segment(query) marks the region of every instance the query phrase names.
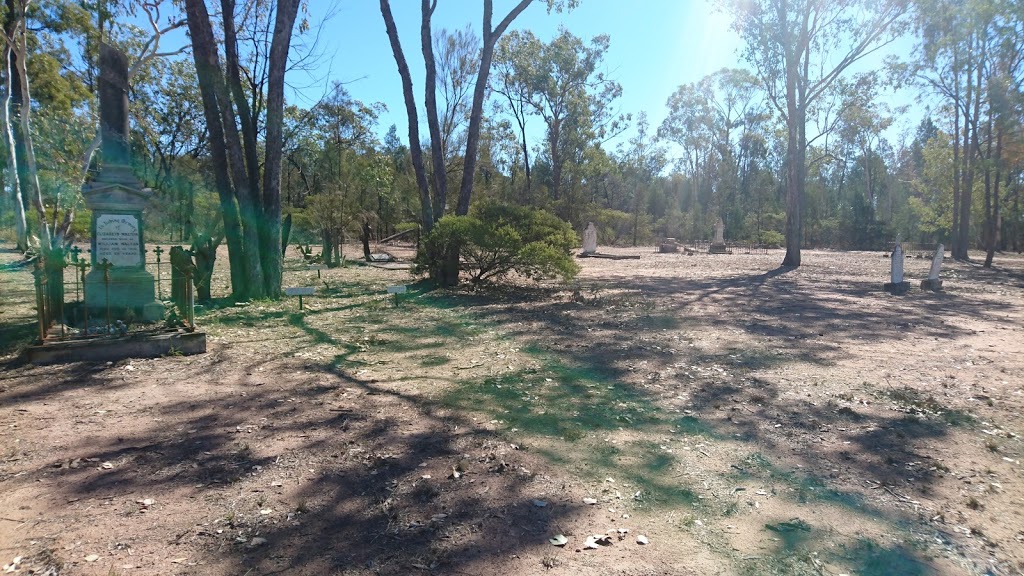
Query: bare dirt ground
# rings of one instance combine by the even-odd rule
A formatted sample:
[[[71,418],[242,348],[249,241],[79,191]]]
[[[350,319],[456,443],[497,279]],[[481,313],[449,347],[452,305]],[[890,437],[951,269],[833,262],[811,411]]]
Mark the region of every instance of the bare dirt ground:
[[[607,249],[642,256],[639,260],[583,259],[579,283],[440,293],[413,288],[396,306],[384,293],[386,285],[411,282],[408,273],[357,266],[324,271],[322,280],[291,259],[284,284],[320,287],[301,313],[295,299],[209,307],[198,316],[211,341],[206,355],[41,367],[25,365],[13,354],[34,331],[27,271],[0,271],[0,526],[0,563],[16,574],[132,575],[339,574],[605,575],[706,574],[1010,575],[1024,573],[1024,258],[1000,254],[995,271],[946,260],[943,293],[922,293],[915,284],[927,274],[928,259],[908,258],[907,275],[916,288],[903,297],[882,292],[890,262],[879,254],[807,251],[800,269],[777,269],[782,253],[685,256],[644,249]],[[608,537],[589,549],[585,542],[597,533]],[[223,273],[214,288],[224,296]]]

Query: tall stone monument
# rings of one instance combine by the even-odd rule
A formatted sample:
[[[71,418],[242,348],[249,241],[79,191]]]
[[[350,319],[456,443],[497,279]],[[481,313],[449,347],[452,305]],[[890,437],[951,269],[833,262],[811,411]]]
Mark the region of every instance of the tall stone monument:
[[[924,290],[936,291],[937,292],[942,290],[942,281],[939,277],[941,264],[944,258],[944,245],[940,243],[937,247],[934,255],[928,277],[921,281],[920,287]]]
[[[724,223],[721,217],[719,217],[714,227],[714,238],[709,248],[709,253],[714,254],[728,254],[729,252],[724,239]]]
[[[128,69],[126,55],[110,46],[101,43],[99,83],[100,127],[102,140],[100,173],[83,187],[83,197],[92,214],[91,229],[92,234],[91,249],[92,269],[85,280],[87,306],[98,314],[108,306],[119,316],[129,311],[147,321],[157,321],[163,318],[163,305],[155,300],[154,277],[145,270],[143,212],[153,192],[136,179],[130,166],[128,95]],[[112,265],[107,272],[100,265],[104,260]]]

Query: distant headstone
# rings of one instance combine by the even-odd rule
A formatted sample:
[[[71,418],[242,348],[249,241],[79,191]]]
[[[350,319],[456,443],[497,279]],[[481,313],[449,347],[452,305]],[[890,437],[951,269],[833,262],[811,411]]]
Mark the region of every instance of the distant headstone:
[[[725,254],[729,253],[728,249],[725,243],[724,236],[724,223],[721,217],[719,217],[714,227],[714,238],[710,247],[709,248],[709,253],[716,254]]]
[[[107,306],[108,290],[110,307],[119,311],[131,310],[149,322],[163,319],[164,306],[155,300],[155,278],[145,269],[144,230],[143,212],[152,194],[151,190],[142,186],[130,169],[128,114],[128,69],[125,55],[111,46],[100,44],[100,72],[98,84],[102,144],[101,151],[101,170],[95,178],[83,186],[83,196],[87,206],[92,212],[92,270],[85,279],[87,305],[97,312]],[[112,265],[107,276],[95,265],[105,259]]]
[[[659,253],[673,253],[678,252],[679,246],[675,238],[666,238],[659,244]]]
[[[597,252],[597,231],[593,222],[589,222],[583,233],[583,243],[582,252],[585,254],[593,254]]]
[[[896,295],[901,295],[906,293],[910,289],[910,284],[904,280],[904,253],[901,245],[898,241],[891,256],[891,281],[883,286],[884,290]]]
[[[925,290],[938,291],[942,291],[942,280],[939,279],[940,268],[944,257],[944,245],[939,243],[934,254],[928,278],[921,281],[921,289]]]

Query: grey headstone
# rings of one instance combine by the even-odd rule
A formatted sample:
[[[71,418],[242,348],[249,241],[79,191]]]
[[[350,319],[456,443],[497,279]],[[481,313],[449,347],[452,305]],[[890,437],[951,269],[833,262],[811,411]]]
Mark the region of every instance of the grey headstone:
[[[940,269],[944,256],[944,244],[939,244],[934,255],[928,277],[929,280],[938,280],[939,278]]]
[[[583,244],[582,251],[586,254],[593,254],[597,252],[597,231],[593,222],[590,222],[583,233]]]

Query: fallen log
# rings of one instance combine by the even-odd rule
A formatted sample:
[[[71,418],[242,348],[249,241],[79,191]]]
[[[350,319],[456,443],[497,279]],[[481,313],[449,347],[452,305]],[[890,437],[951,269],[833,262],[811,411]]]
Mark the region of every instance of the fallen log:
[[[600,258],[617,260],[636,259],[640,259],[640,255],[619,255],[599,253],[581,253],[576,256],[582,258]]]

